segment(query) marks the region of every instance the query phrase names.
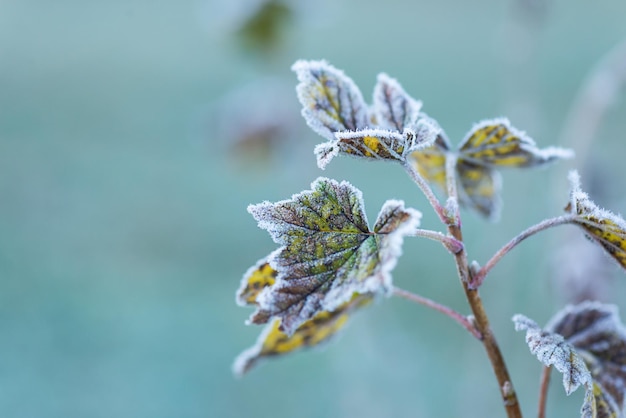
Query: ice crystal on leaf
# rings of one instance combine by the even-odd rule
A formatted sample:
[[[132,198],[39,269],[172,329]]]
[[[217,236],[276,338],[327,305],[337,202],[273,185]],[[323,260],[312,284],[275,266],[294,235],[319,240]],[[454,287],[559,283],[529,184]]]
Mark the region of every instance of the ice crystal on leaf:
[[[385,203],[371,231],[368,226],[360,191],[348,183],[319,177],[312,185],[312,190],[294,195],[291,199],[274,203],[266,202],[250,206],[248,210],[258,222],[259,227],[268,231],[275,242],[282,246],[268,257],[269,266],[277,271],[275,283],[267,286],[256,296],[255,301],[258,307],[249,320],[253,323],[265,323],[274,317],[281,319],[280,330],[291,336],[301,324],[312,318],[321,311],[331,312],[352,298],[354,294],[374,294],[387,293],[391,287],[391,272],[400,254],[403,235],[411,233],[417,228],[421,215],[418,211],[404,207],[403,202],[392,200]],[[241,298],[245,299],[248,280],[244,277]],[[253,275],[260,268],[254,266],[251,270]]]
[[[559,372],[563,373],[563,385],[568,396],[582,384],[586,384],[592,377],[583,360],[572,345],[567,342],[563,336],[549,331],[542,330],[535,322],[524,316],[518,314],[513,317],[516,331],[526,330],[526,341],[532,354],[536,356],[540,362],[547,366],[554,366]]]
[[[581,385],[586,387],[585,399],[581,412],[583,417],[622,417],[626,388],[626,330],[620,321],[616,307],[595,302],[585,302],[578,305],[568,306],[556,315],[543,330],[535,323],[522,315],[516,315],[513,319],[517,330],[526,330],[526,340],[532,353],[545,365],[552,365],[563,374],[564,387],[568,395]]]
[[[580,183],[580,177],[576,171],[571,171],[569,177],[571,185],[570,201],[566,208],[567,211],[577,216],[574,222],[582,227],[588,237],[599,244],[619,263],[622,268],[626,268],[626,221],[621,217],[598,207],[581,188]]]
[[[436,137],[438,133],[433,126],[426,123],[420,123],[415,126],[415,131],[406,129],[402,133],[379,129],[368,129],[356,131],[335,132],[336,141],[319,144],[315,149],[318,161],[318,166],[323,169],[340,152],[349,155],[368,159],[389,160],[405,162],[408,155],[417,150],[429,145]]]
[[[319,345],[326,342],[337,334],[347,323],[351,315],[354,311],[371,303],[373,296],[369,294],[355,294],[351,300],[342,304],[332,312],[326,311],[320,311],[313,318],[306,321],[297,328],[293,334],[289,336],[280,330],[280,319],[274,319],[269,323],[259,337],[256,344],[239,355],[232,367],[236,375],[242,375],[249,371],[260,359],[285,355],[303,348],[307,348]]]

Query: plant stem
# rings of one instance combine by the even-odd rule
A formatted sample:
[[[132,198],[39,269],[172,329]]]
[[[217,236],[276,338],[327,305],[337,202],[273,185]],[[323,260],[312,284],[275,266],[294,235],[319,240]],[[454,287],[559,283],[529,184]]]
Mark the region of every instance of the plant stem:
[[[454,220],[454,224],[456,225],[460,224],[460,213],[458,200],[458,196],[456,174],[456,170],[457,156],[449,151],[445,157],[446,183],[448,198],[446,205],[448,216]]]
[[[577,219],[577,215],[565,215],[545,220],[537,224],[530,227],[513,238],[496,252],[491,258],[475,275],[469,285],[470,289],[476,289],[482,284],[486,276],[497,263],[510,251],[527,238],[537,233],[552,227],[572,222]]]
[[[435,211],[442,223],[446,225],[450,223],[448,216],[444,207],[442,206],[432,190],[432,189],[425,180],[419,173],[411,164],[411,163],[407,161],[402,164],[405,169],[411,178],[417,185],[424,194],[428,201]]]
[[[471,274],[468,264],[466,251],[464,249],[455,255],[455,260],[463,288],[469,305],[474,315],[474,320],[475,326],[483,337],[482,342],[499,385],[501,395],[508,418],[521,418],[522,416],[519,404],[517,398],[508,370],[496,339],[491,329],[488,317],[477,289],[472,289],[468,286],[471,279]],[[462,243],[463,241],[462,232],[459,225],[449,225],[448,229],[451,235]]]
[[[538,409],[538,418],[545,418],[546,407],[547,399],[547,395],[549,386],[551,370],[551,366],[544,366],[542,372],[540,388],[539,396]]]
[[[436,231],[421,229],[417,229],[413,235],[417,237],[422,237],[433,240],[439,242],[447,248],[451,253],[455,254],[459,252],[463,248],[463,244],[457,240],[453,237],[444,235],[440,232]]]
[[[417,294],[395,287],[393,289],[393,294],[411,301],[420,304],[444,314],[458,323],[467,330],[475,337],[480,340],[482,336],[478,331],[470,320],[465,316],[444,305],[438,303],[432,300]]]

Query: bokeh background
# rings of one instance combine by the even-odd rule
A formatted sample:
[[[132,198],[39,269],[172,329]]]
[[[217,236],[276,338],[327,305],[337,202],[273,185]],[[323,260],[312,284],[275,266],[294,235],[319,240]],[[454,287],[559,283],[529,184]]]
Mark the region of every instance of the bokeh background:
[[[464,212],[464,231],[470,256],[482,263],[514,234],[546,217],[560,214],[568,198],[567,170],[579,166],[585,187],[599,204],[625,212],[623,165],[626,136],[626,108],[621,87],[626,71],[605,56],[626,38],[626,3],[620,0],[588,1],[511,0],[503,1],[321,1],[199,0],[173,2],[136,0],[82,1],[1,0],[0,5],[0,416],[19,417],[462,417],[504,416],[494,379],[481,346],[449,319],[404,300],[388,300],[357,314],[341,337],[325,348],[264,363],[241,380],[233,377],[230,365],[237,354],[254,343],[261,328],[243,325],[250,311],[236,306],[233,296],[244,271],[276,246],[245,211],[248,203],[283,199],[307,187],[320,174],[311,150],[320,140],[301,120],[290,65],[297,59],[325,59],[350,74],[369,99],[378,71],[397,77],[457,143],[475,121],[505,115],[542,145],[574,146],[578,158],[540,171],[505,171],[501,222],[493,224]],[[588,246],[570,246],[580,234],[572,227],[561,227],[522,244],[493,271],[482,291],[527,416],[535,414],[540,365],[529,353],[522,334],[514,332],[510,317],[521,311],[543,324],[566,302],[590,296],[626,306],[624,276],[604,257],[597,262]],[[409,240],[393,276],[396,284],[468,313],[451,259],[441,247],[426,240]],[[339,158],[322,174],[351,182],[363,191],[370,220],[387,198],[400,198],[424,212],[423,227],[441,229],[420,193],[398,166]],[[583,392],[565,398],[558,376],[553,376],[549,416],[577,416]]]

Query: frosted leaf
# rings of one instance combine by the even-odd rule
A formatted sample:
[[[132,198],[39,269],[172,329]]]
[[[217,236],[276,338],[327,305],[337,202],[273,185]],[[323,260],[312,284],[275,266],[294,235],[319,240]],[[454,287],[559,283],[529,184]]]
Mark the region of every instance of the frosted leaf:
[[[373,295],[366,294],[362,295],[354,295],[351,300],[342,304],[335,311],[320,311],[316,315],[299,326],[290,337],[280,330],[280,319],[274,319],[269,323],[259,337],[255,345],[241,353],[235,361],[233,368],[235,374],[241,376],[247,372],[262,359],[280,356],[305,348],[316,346],[326,342],[330,339],[346,325],[350,315],[356,310],[369,304],[373,299]]]
[[[585,400],[581,409],[581,418],[618,418],[623,416],[622,412],[609,393],[600,385],[595,381],[587,385],[586,389]]]
[[[572,305],[565,308],[550,321],[546,328],[562,335],[583,355],[594,381],[603,392],[603,397],[611,399],[608,402],[619,406],[620,412],[624,406],[624,398],[626,390],[626,330],[620,320],[616,306],[594,302],[585,302],[578,305]]]
[[[274,284],[277,276],[277,271],[270,266],[267,257],[260,260],[245,273],[242,279],[240,287],[237,292],[236,297],[236,301],[240,306],[253,305],[257,304],[256,299],[263,289]]]
[[[421,102],[414,99],[407,94],[396,80],[383,73],[378,75],[373,97],[373,109],[375,118],[377,123],[381,128],[398,132],[402,132],[406,129],[413,129],[419,117],[419,113],[422,106]]]
[[[516,331],[526,330],[526,341],[531,351],[545,366],[554,366],[557,370],[563,374],[563,385],[568,396],[581,385],[590,381],[591,376],[587,367],[572,345],[567,342],[563,336],[549,331],[542,330],[535,322],[524,316],[518,314],[513,317]]]
[[[425,122],[421,122],[415,126],[416,130],[405,130],[403,133],[379,129],[368,129],[356,131],[335,132],[336,141],[326,142],[318,145],[315,149],[318,165],[322,170],[339,153],[356,157],[374,160],[390,160],[404,162],[409,154],[417,149],[425,147],[431,144],[439,133],[433,126]]]
[[[299,82],[296,89],[299,100],[303,107],[302,114],[309,126],[316,132],[327,139],[334,140],[334,133],[342,131],[355,131],[367,128],[368,122],[368,107],[364,100],[360,91],[353,81],[342,72],[324,61],[307,61],[299,60],[292,66],[292,70],[296,72]]]
[[[542,330],[533,322],[520,315],[515,316],[516,329],[527,329],[527,341],[533,353],[533,346],[529,340],[536,341],[544,353],[554,347],[554,352],[549,357],[562,357],[561,352],[571,351],[570,361],[566,357],[564,372],[554,362],[556,369],[564,373],[564,385],[566,381],[573,381],[577,383],[575,387],[566,385],[566,393],[571,393],[579,384],[584,384],[586,388],[585,401],[581,411],[583,417],[620,417],[624,407],[624,399],[626,391],[626,331],[619,318],[617,308],[613,305],[608,305],[595,302],[584,302],[580,304],[568,306],[559,312]],[[576,379],[572,379],[567,365],[577,363],[579,359],[583,361],[588,378],[584,372]],[[577,366],[573,370],[581,370]],[[543,364],[550,365],[545,360]]]
[[[541,165],[557,159],[569,158],[573,157],[573,151],[555,147],[539,149],[533,140],[524,133],[512,127],[506,118],[481,121],[473,127],[459,146],[459,155],[462,160],[468,161],[487,166],[510,167],[529,167]]]
[[[269,265],[278,271],[275,284],[265,288],[257,297],[258,308],[250,320],[254,323],[266,323],[273,317],[281,318],[281,330],[291,336],[298,326],[321,311],[332,311],[352,297],[354,293],[387,293],[392,285],[390,272],[401,252],[400,247],[404,235],[411,234],[419,224],[421,214],[415,210],[404,208],[403,202],[389,201],[383,206],[373,231],[369,229],[363,207],[361,192],[348,183],[319,177],[312,185],[312,190],[295,195],[291,199],[274,203],[267,202],[249,206],[248,210],[258,222],[259,227],[267,230],[275,241],[282,246],[269,256]]]
[[[578,216],[574,222],[582,227],[588,237],[599,244],[619,263],[622,268],[626,268],[626,222],[622,217],[600,208],[590,199],[588,195],[581,190],[579,174],[575,171],[571,171],[569,177],[571,185],[570,201],[565,210]]]

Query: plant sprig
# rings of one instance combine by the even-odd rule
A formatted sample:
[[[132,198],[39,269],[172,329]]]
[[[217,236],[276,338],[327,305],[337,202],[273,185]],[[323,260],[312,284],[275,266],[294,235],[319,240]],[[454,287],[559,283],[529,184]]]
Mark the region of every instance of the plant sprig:
[[[387,201],[379,213],[373,227],[369,228],[361,191],[348,183],[320,177],[312,183],[311,188],[281,202],[250,205],[249,211],[280,247],[249,269],[243,277],[237,296],[238,303],[257,307],[248,323],[267,324],[256,345],[242,353],[234,365],[236,374],[243,374],[263,358],[281,355],[325,342],[341,330],[353,313],[380,298],[395,295],[436,310],[454,320],[482,343],[500,388],[502,403],[508,417],[522,417],[521,410],[511,377],[478,290],[497,263],[525,239],[550,228],[565,224],[575,224],[626,269],[626,222],[620,217],[597,207],[581,189],[578,174],[570,173],[571,191],[566,215],[546,219],[523,231],[502,247],[480,268],[476,262],[470,263],[462,232],[461,208],[472,210],[492,221],[499,217],[501,180],[498,169],[536,167],[574,156],[572,151],[556,147],[539,148],[527,134],[515,128],[504,118],[489,119],[475,124],[455,149],[437,122],[422,111],[422,102],[409,96],[397,81],[385,74],[379,75],[374,91],[372,104],[367,104],[356,84],[341,71],[323,61],[298,61],[293,67],[299,81],[297,92],[306,124],[327,140],[315,148],[318,165],[323,170],[336,156],[345,155],[365,160],[398,163],[422,192],[442,224],[442,231],[418,229],[422,213],[396,200]],[[565,389],[568,394],[581,385],[587,390],[581,412],[583,417],[620,416],[626,393],[626,333],[613,306],[599,304],[583,304],[564,308],[544,329],[523,315],[514,315],[515,329],[525,331],[530,350],[545,366],[538,408],[540,416],[544,415],[550,366],[563,373]],[[400,255],[403,239],[410,237],[423,237],[440,242],[451,254],[472,315],[468,316],[418,294],[394,287],[391,273]],[[441,202],[432,186],[444,193],[445,203]]]

